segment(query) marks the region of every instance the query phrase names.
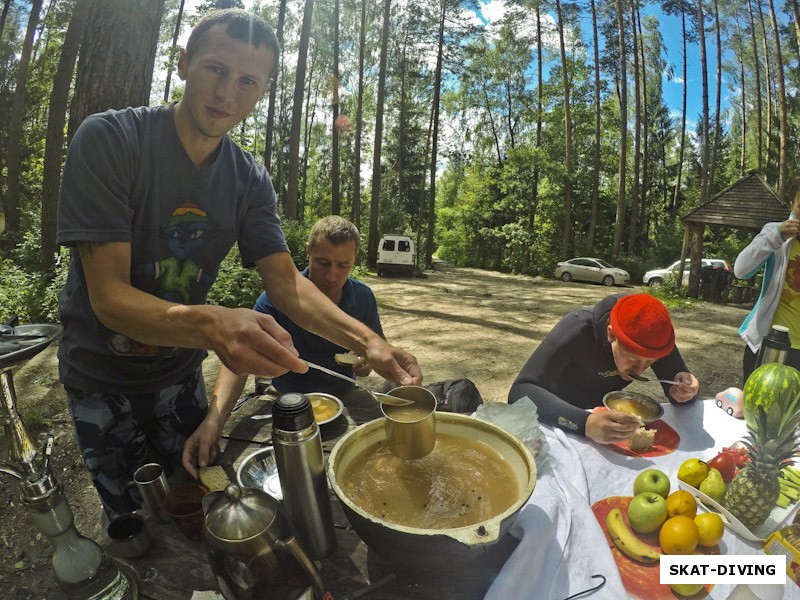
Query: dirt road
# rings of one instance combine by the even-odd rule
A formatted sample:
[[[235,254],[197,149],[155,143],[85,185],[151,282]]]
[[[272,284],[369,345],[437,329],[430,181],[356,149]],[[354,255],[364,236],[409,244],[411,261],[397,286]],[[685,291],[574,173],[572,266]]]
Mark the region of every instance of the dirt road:
[[[376,294],[387,339],[416,355],[428,382],[467,377],[476,383],[485,401],[505,402],[508,388],[524,362],[561,315],[576,307],[591,305],[608,294],[621,291],[636,292],[637,288],[610,288],[475,270],[442,266],[422,278],[367,278],[367,282]],[[52,431],[58,436],[53,458],[54,472],[65,487],[65,493],[75,513],[77,526],[84,535],[98,539],[100,507],[96,495],[86,474],[76,446],[62,388],[58,383],[55,350],[50,348],[15,372],[14,379],[23,417],[34,432]],[[688,308],[671,309],[679,346],[688,365],[701,382],[701,395],[706,398],[731,385],[740,387],[742,343],[735,331],[747,313],[740,307],[698,303]],[[50,544],[35,530],[28,512],[20,505],[18,486],[14,479],[0,475],[0,587],[2,598],[25,600],[58,597],[52,574]],[[219,364],[212,355],[204,367],[206,382],[212,385]],[[4,437],[0,449],[0,462],[8,457]],[[653,384],[636,384],[637,388],[653,393]],[[381,383],[375,375],[371,378],[376,387]]]

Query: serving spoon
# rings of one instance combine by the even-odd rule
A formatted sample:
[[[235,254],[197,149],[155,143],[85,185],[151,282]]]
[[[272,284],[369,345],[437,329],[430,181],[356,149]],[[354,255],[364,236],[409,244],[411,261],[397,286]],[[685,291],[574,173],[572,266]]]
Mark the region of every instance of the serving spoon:
[[[668,384],[676,385],[680,385],[682,383],[674,380],[656,379],[652,380],[649,378],[631,373],[628,373],[628,376],[632,379],[642,382],[658,382]]]
[[[367,392],[377,402],[389,405],[398,406],[405,406],[414,404],[413,401],[386,394],[380,392],[376,392],[362,386],[356,379],[343,375],[338,372],[316,364],[301,358],[310,368],[318,370],[332,376],[352,383],[357,387]]]

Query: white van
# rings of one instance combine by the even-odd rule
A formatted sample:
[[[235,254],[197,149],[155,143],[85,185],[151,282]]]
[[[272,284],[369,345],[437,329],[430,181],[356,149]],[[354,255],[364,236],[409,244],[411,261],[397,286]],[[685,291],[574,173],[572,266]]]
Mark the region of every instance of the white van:
[[[409,236],[396,234],[388,234],[382,236],[379,242],[377,264],[377,275],[380,276],[390,271],[397,271],[412,276],[414,275],[416,264],[416,254],[415,245],[413,241]]]

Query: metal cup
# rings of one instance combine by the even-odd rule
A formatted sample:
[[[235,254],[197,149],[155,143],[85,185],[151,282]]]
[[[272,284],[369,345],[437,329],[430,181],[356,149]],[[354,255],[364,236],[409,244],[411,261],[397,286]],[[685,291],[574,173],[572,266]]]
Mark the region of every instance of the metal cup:
[[[436,399],[434,395],[424,387],[416,386],[400,386],[390,391],[391,395],[413,401],[414,404],[406,406],[392,406],[381,403],[381,409],[385,417],[384,421],[386,437],[389,448],[392,453],[400,458],[408,460],[418,459],[428,455],[433,449],[435,445],[435,421]]]
[[[135,471],[133,480],[126,485],[126,492],[132,501],[129,491],[136,486],[144,505],[155,522],[164,524],[170,522],[170,518],[164,510],[162,504],[163,499],[170,490],[163,467],[156,463],[147,463]]]
[[[128,513],[114,518],[110,523],[107,530],[110,541],[110,550],[113,555],[128,558],[135,558],[144,555],[151,545],[151,539],[144,519],[136,513]]]

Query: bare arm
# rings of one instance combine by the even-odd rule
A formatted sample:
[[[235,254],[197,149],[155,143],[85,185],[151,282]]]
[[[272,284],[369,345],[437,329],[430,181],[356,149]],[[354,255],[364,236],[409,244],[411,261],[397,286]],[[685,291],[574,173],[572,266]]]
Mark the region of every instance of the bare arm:
[[[291,370],[305,373],[306,367],[297,357],[290,335],[269,316],[247,309],[233,309],[204,305],[185,305],[168,302],[133,287],[130,280],[131,248],[129,243],[81,243],[78,246],[92,308],[98,319],[107,327],[142,343],[166,346],[212,349],[233,372],[277,376]]]
[[[316,288],[314,284],[298,272],[288,253],[274,253],[255,262],[256,266],[272,303],[301,327],[348,349],[365,358],[367,363],[381,376],[404,385],[422,383],[422,374],[414,356],[391,345],[367,326],[343,312]]]
[[[206,416],[199,426],[185,442],[182,457],[183,466],[193,477],[198,478],[198,467],[204,467],[212,463],[216,455],[217,445],[224,426],[230,416],[237,399],[241,396],[247,380],[247,375],[237,375],[222,365],[216,380]]]

